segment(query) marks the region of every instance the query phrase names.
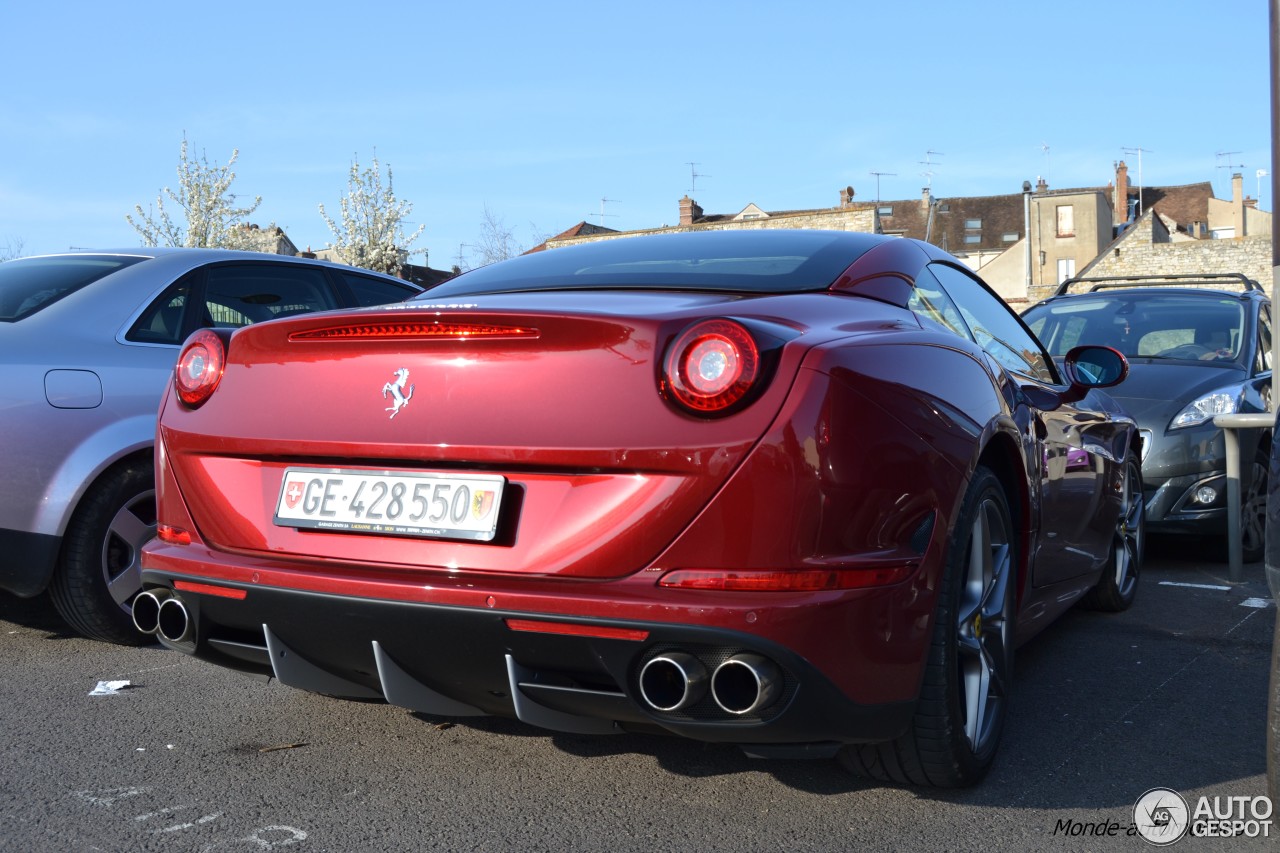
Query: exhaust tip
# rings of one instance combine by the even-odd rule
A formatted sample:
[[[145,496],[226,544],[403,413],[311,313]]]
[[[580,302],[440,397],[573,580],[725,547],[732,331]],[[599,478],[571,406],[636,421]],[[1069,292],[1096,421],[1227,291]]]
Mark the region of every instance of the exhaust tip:
[[[639,678],[640,693],[645,702],[654,710],[667,712],[680,710],[698,702],[706,693],[708,678],[706,667],[693,655],[682,652],[671,652],[654,657],[642,667]]]
[[[140,632],[146,635],[155,635],[158,630],[158,616],[161,603],[161,595],[151,591],[144,591],[135,596],[131,608],[133,623]]]
[[[158,633],[163,639],[172,643],[180,643],[189,640],[191,636],[191,622],[187,609],[181,599],[175,596],[170,596],[160,603],[156,621]]]
[[[711,693],[716,704],[727,713],[737,716],[752,714],[770,706],[781,693],[781,673],[777,665],[765,657],[756,654],[744,653],[733,656],[716,668],[711,680]]]

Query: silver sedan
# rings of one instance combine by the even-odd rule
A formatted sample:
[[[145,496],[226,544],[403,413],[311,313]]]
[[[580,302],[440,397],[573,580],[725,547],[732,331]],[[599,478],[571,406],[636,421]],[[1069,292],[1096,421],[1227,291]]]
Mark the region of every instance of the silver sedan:
[[[59,612],[74,629],[91,638],[130,644],[148,640],[131,625],[131,605],[140,588],[139,551],[156,532],[153,451],[156,411],[181,343],[196,329],[208,326],[237,327],[297,313],[400,301],[423,290],[407,281],[325,262],[265,254],[206,249],[137,249],[38,256],[0,263],[0,589],[27,598],[47,591]]]

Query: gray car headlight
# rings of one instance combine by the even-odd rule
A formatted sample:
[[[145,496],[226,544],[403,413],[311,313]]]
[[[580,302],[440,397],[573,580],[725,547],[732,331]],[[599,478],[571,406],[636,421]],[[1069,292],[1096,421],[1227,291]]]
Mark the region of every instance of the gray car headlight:
[[[1244,385],[1234,385],[1205,394],[1188,404],[1171,420],[1170,429],[1175,429],[1193,426],[1212,420],[1217,415],[1236,413],[1240,408],[1245,389]]]

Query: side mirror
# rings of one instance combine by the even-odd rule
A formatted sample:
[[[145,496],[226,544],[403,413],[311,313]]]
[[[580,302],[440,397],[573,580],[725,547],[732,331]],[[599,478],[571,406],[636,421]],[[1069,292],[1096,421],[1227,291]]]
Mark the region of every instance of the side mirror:
[[[1063,366],[1066,378],[1073,387],[1083,389],[1112,387],[1123,381],[1128,376],[1129,366],[1127,359],[1118,351],[1109,347],[1092,345],[1074,347],[1067,353]]]

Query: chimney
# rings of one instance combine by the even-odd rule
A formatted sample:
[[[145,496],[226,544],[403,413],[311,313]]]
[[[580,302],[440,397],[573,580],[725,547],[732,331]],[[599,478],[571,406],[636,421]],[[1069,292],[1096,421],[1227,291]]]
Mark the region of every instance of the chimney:
[[[930,198],[931,192],[929,187],[922,188],[922,194],[921,205],[923,210],[927,212],[930,205]]]
[[[854,197],[854,189],[850,185],[840,190],[840,208],[846,208],[852,205],[852,201]]]
[[[1232,177],[1232,216],[1235,238],[1245,237],[1245,216],[1243,198],[1243,181],[1241,173],[1235,173]]]
[[[1036,188],[1036,193],[1045,193],[1048,189],[1048,185],[1043,177],[1038,177]]]
[[[1129,190],[1128,167],[1122,159],[1116,168],[1115,185],[1113,207],[1117,220],[1122,223],[1129,221],[1130,217],[1130,208],[1128,198]]]
[[[684,226],[691,225],[703,216],[703,209],[692,199],[686,194],[679,201],[680,225]]]

